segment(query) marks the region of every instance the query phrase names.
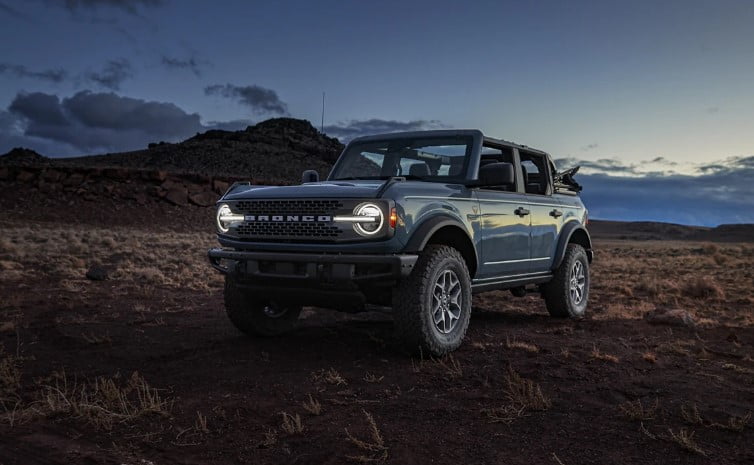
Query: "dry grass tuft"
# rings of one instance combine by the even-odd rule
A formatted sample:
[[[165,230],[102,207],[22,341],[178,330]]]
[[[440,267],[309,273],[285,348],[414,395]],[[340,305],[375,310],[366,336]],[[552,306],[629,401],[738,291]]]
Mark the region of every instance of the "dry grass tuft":
[[[506,347],[510,349],[520,349],[528,352],[535,353],[539,352],[539,348],[536,345],[516,340],[515,337],[512,341],[510,338],[506,338]]]
[[[124,386],[119,386],[115,379],[101,377],[96,379],[94,383],[78,385],[75,381],[71,383],[64,372],[54,376],[55,383],[42,386],[40,400],[31,406],[33,410],[45,416],[65,415],[84,420],[97,429],[111,430],[115,424],[130,423],[142,417],[153,414],[168,415],[172,407],[172,400],[163,399],[157,390],[149,386],[147,382],[138,372],[134,372],[128,381]]]
[[[278,434],[276,430],[269,428],[264,434],[263,440],[259,442],[258,446],[261,448],[269,448],[273,446],[277,443],[278,438]]]
[[[681,415],[685,422],[692,425],[700,425],[704,424],[704,421],[700,414],[700,413],[696,404],[689,405],[682,405],[680,409],[681,411]]]
[[[549,409],[551,403],[543,394],[539,385],[532,380],[523,377],[510,367],[506,378],[507,386],[505,392],[510,402],[514,405],[521,406],[528,410],[541,411]]]
[[[741,374],[754,375],[754,370],[731,363],[724,363],[722,366],[723,369],[730,370]]]
[[[655,414],[659,407],[659,401],[657,398],[652,406],[644,406],[639,398],[635,401],[628,401],[619,405],[619,408],[624,415],[630,419],[633,420],[647,421],[655,418]]]
[[[207,420],[207,417],[201,413],[202,412],[197,411],[197,419],[195,420],[194,429],[198,432],[206,434],[210,432],[209,431]]]
[[[321,379],[327,383],[333,385],[346,385],[348,384],[344,377],[336,370],[333,368],[331,368],[326,371],[321,372]]]
[[[708,299],[721,300],[725,298],[725,293],[722,287],[713,279],[706,276],[699,276],[685,282],[682,286],[681,291],[684,296],[700,299]]]
[[[689,433],[686,429],[681,429],[678,433],[674,433],[671,428],[669,429],[670,439],[679,445],[684,449],[691,452],[701,455],[705,456],[707,455],[704,451],[693,439],[694,433],[693,431]]]
[[[308,400],[302,403],[303,408],[310,413],[314,415],[320,415],[322,411],[322,407],[320,402],[313,398],[311,394],[308,395]]]
[[[590,353],[590,357],[597,360],[607,361],[613,363],[619,363],[619,358],[614,355],[602,353],[594,344],[593,349]]]
[[[449,355],[443,359],[437,359],[436,361],[437,365],[441,367],[445,372],[450,379],[457,379],[463,376],[463,372],[462,365],[453,355]]]
[[[384,376],[379,376],[379,377],[369,372],[367,372],[363,378],[365,382],[370,383],[377,383],[381,382],[384,378]]]
[[[388,457],[388,449],[385,445],[384,439],[372,415],[365,410],[362,410],[367,422],[369,437],[368,439],[360,439],[352,435],[346,427],[345,431],[347,440],[353,444],[362,451],[362,454],[357,456],[347,456],[348,459],[362,463],[383,463]]]
[[[650,363],[656,363],[657,359],[657,355],[652,352],[647,351],[642,354],[642,359]]]
[[[16,355],[6,353],[4,347],[0,344],[0,401],[8,398],[14,396],[16,392],[21,386],[21,366],[19,357]]]
[[[719,423],[714,423],[713,426],[731,431],[742,432],[750,422],[752,417],[752,413],[748,413],[741,417],[733,415],[728,418],[728,422],[723,424]]]
[[[291,415],[285,412],[281,412],[282,417],[283,415],[283,420],[281,424],[281,429],[286,433],[290,435],[299,434],[303,432],[304,428],[301,418],[299,414]]]
[[[551,402],[544,396],[539,385],[532,380],[523,377],[513,369],[509,367],[506,379],[507,384],[504,392],[509,402],[504,406],[492,409],[485,409],[481,411],[487,416],[488,420],[494,423],[511,423],[516,419],[523,416],[529,411],[543,411],[549,409]]]

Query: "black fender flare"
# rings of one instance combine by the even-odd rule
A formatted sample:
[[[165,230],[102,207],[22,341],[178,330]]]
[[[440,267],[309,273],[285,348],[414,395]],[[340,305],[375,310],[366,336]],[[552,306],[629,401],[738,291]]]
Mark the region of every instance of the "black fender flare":
[[[577,221],[572,221],[564,225],[561,231],[557,247],[555,252],[554,259],[551,269],[554,270],[560,266],[565,256],[566,250],[569,243],[574,242],[583,246],[587,254],[588,259],[591,264],[593,258],[593,254],[591,238],[587,230],[582,224]],[[577,240],[572,241],[572,237]]]
[[[425,220],[416,227],[403,250],[408,253],[418,253],[423,250],[432,236],[441,229],[450,226],[457,228],[465,235],[470,245],[473,252],[474,258],[473,269],[479,264],[479,257],[477,249],[464,224],[459,220],[451,216],[443,215],[438,215]]]

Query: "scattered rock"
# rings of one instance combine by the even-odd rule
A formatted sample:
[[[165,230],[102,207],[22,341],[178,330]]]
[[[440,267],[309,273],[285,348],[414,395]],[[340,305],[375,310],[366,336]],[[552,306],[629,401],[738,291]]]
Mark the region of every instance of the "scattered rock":
[[[650,324],[666,325],[675,326],[683,326],[691,328],[696,327],[695,319],[690,312],[680,309],[662,309],[658,308],[653,311],[646,314],[643,318]]]
[[[42,173],[41,178],[47,181],[54,183],[59,181],[64,175],[63,173],[57,170],[47,170]]]
[[[189,195],[189,200],[196,205],[204,207],[212,206],[217,202],[218,196],[212,192],[206,191],[196,193]]]
[[[109,278],[110,274],[112,270],[106,267],[99,265],[91,265],[86,273],[86,278],[93,281],[103,281]]]
[[[14,322],[10,321],[6,322],[4,322],[0,323],[0,333],[7,332],[14,332],[16,327],[15,326]]]
[[[221,195],[225,193],[229,187],[229,183],[227,182],[215,179],[212,184],[213,185],[213,189],[217,194]]]
[[[20,182],[25,183],[29,182],[36,178],[34,173],[30,171],[22,170],[17,174],[16,181]]]
[[[180,206],[187,205],[187,192],[185,188],[181,186],[176,186],[168,190],[164,198],[171,203]]]
[[[172,179],[166,179],[160,186],[160,188],[166,191],[168,191],[177,185],[176,184]]]
[[[69,176],[63,180],[62,184],[65,186],[68,186],[72,187],[81,185],[85,179],[84,175],[80,173],[74,173]]]

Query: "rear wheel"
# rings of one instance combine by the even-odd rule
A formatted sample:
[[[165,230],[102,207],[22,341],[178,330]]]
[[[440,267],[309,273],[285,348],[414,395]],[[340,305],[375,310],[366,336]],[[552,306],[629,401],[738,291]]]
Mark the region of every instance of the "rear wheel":
[[[420,350],[425,353],[435,356],[441,356],[458,348],[462,342],[469,324],[471,308],[471,287],[469,273],[464,260],[459,251],[451,247],[442,245],[430,245],[425,248],[418,260],[410,276],[399,284],[393,295],[393,304],[396,334],[406,348],[412,351]]]
[[[583,318],[587,307],[590,286],[589,263],[587,255],[582,246],[572,243],[567,246],[566,254],[560,266],[555,272],[553,279],[543,286],[543,294],[548,312],[555,317]]]
[[[295,326],[301,311],[301,306],[286,305],[267,299],[257,299],[248,291],[238,287],[233,279],[226,275],[225,282],[224,296],[226,312],[233,325],[244,333],[251,336],[275,336],[292,330]]]

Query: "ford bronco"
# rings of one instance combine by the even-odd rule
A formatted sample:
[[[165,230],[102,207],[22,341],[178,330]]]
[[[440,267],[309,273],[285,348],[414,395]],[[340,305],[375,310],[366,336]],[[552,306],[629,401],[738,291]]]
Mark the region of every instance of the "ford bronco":
[[[586,310],[590,283],[589,267],[593,257],[591,240],[586,228],[587,212],[577,193],[582,189],[572,177],[579,167],[558,174],[550,156],[545,152],[483,135],[479,130],[437,130],[360,137],[349,142],[325,181],[319,181],[315,171],[305,171],[301,186],[267,186],[236,183],[218,201],[216,213],[217,236],[222,248],[212,248],[208,253],[212,266],[225,274],[224,301],[229,320],[245,334],[266,336],[280,334],[294,327],[303,305],[350,311],[391,307],[397,336],[408,349],[440,356],[460,346],[470,322],[472,293],[508,289],[517,297],[539,291],[551,316],[580,318]]]

